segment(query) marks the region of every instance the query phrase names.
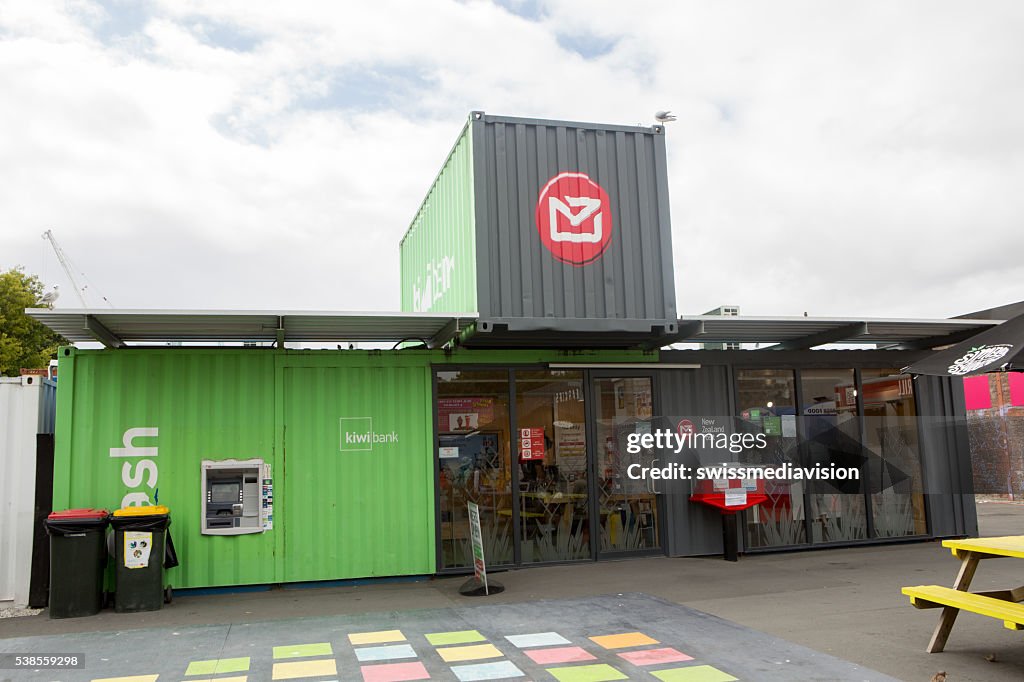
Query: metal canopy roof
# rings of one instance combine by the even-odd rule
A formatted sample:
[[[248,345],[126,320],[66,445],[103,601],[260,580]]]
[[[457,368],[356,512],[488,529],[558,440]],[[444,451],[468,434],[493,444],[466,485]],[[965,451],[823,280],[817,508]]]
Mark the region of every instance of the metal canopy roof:
[[[680,317],[678,337],[673,342],[716,342],[773,343],[767,349],[789,350],[809,348],[830,343],[874,344],[899,347],[905,349],[922,349],[959,342],[1000,322],[995,320],[951,319],[838,318],[723,316],[701,315]]]
[[[72,342],[100,342],[110,347],[173,341],[196,342],[240,341],[263,342],[364,341],[393,342],[413,338],[425,339],[431,347],[441,346],[478,321],[477,313],[448,314],[367,312],[70,309],[30,309],[25,312]],[[701,315],[680,317],[675,335],[657,336],[649,331],[644,339],[632,334],[620,335],[620,346],[659,345],[682,342],[729,342],[773,344],[768,349],[805,349],[830,343],[872,344],[910,349],[923,349],[955,343],[1002,322],[998,320],[770,317]],[[543,339],[544,344],[558,347],[564,334],[554,333]],[[616,320],[604,320],[605,333],[616,332]],[[601,333],[590,333],[592,347],[598,347]]]
[[[458,314],[402,313],[369,312],[165,310],[73,309],[27,309],[27,313],[72,342],[100,342],[109,347],[171,341],[204,342],[231,341],[253,342],[352,341],[397,341],[414,338],[422,339],[432,346],[443,344],[477,318],[475,313]]]

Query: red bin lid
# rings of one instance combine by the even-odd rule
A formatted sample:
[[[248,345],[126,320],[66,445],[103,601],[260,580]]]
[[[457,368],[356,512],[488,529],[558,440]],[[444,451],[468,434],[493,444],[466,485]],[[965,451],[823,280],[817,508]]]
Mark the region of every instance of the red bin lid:
[[[109,513],[106,509],[80,508],[53,512],[48,515],[48,519],[96,519],[108,517]]]

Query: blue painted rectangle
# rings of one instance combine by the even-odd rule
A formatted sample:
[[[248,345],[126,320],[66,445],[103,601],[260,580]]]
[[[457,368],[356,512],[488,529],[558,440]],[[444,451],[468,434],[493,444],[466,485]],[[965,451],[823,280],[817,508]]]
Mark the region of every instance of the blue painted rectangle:
[[[522,648],[570,644],[569,640],[554,632],[544,632],[542,633],[536,633],[506,636],[506,639],[518,648]]]
[[[409,658],[416,658],[417,655],[411,646],[407,644],[395,645],[371,647],[356,649],[355,651],[358,661],[362,662]]]
[[[521,677],[525,676],[523,672],[509,660],[497,662],[458,666],[453,666],[452,670],[461,682],[467,682],[483,680],[494,680]]]

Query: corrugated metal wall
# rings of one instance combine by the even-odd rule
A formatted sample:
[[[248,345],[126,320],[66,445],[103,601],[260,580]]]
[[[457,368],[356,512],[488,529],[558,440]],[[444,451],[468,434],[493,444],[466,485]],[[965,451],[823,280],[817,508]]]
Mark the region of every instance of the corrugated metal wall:
[[[458,313],[475,312],[477,308],[476,240],[474,227],[473,152],[472,140],[467,127],[463,132],[430,189],[400,245],[401,291],[401,310],[413,312],[449,312]]]
[[[169,582],[177,587],[254,584],[433,572],[434,536],[429,353],[375,354],[371,352],[299,354],[263,349],[167,350],[72,351],[61,357],[54,507],[119,507],[126,493],[141,493],[172,508],[171,532],[182,564],[169,572]],[[203,536],[200,529],[202,511],[201,460],[260,458],[271,464],[275,486],[274,529],[258,535]],[[339,452],[339,417],[372,415],[375,430],[399,433],[397,445],[376,447],[373,453]],[[135,439],[133,446],[158,448],[154,456],[131,458],[111,457],[111,448],[121,448],[125,431],[134,428],[158,428],[156,437]],[[156,465],[156,479],[147,478],[151,466]]]
[[[286,522],[284,581],[434,573],[434,484],[430,373],[428,367],[397,367],[394,355],[371,358],[368,367],[327,367],[315,360],[287,359],[283,370],[285,443],[282,519]],[[361,435],[367,427],[384,442],[345,443],[345,432]],[[397,442],[386,442],[391,435],[397,436]]]
[[[31,572],[36,456],[36,435],[40,430],[44,415],[43,384],[39,377],[0,377],[0,601],[13,600],[16,606],[25,606],[28,601]]]
[[[39,421],[38,434],[53,434],[55,429],[56,398],[57,382],[51,379],[42,379],[41,384],[41,393],[39,409]]]
[[[922,376],[915,379],[918,413],[921,423],[920,431],[923,484],[926,495],[927,514],[930,534],[937,537],[977,535],[978,526],[972,481],[971,451],[966,419],[963,385],[961,378]]]
[[[665,147],[663,129],[630,128],[522,119],[481,115],[472,119],[479,284],[479,311],[483,318],[592,318],[676,320]],[[582,267],[560,262],[549,253],[538,237],[535,213],[540,190],[553,176],[566,171],[583,172],[607,191],[611,205],[613,232],[611,244],[600,258]]]
[[[673,428],[680,417],[696,420],[700,417],[726,416],[731,414],[731,388],[727,366],[710,365],[694,369],[665,370],[657,372],[662,414],[670,418],[666,428]],[[667,521],[667,548],[669,556],[686,556],[716,554],[723,552],[720,514],[709,507],[689,502],[692,481],[664,481],[657,484],[662,491]],[[689,453],[666,458],[690,466],[699,466],[697,454]],[[713,458],[708,463],[718,461]]]
[[[55,458],[54,508],[83,507],[118,508],[127,493],[141,493],[171,508],[173,537],[182,565],[169,571],[169,581],[177,588],[274,582],[275,532],[229,537],[200,535],[202,459],[261,458],[271,463],[275,473],[279,468],[274,439],[274,356],[263,350],[167,350],[75,352],[61,356]],[[133,446],[158,448],[155,457],[112,458],[110,449],[123,447],[124,432],[133,428],[158,428],[157,437],[135,439]],[[151,480],[142,461],[148,459],[156,465],[157,476]]]

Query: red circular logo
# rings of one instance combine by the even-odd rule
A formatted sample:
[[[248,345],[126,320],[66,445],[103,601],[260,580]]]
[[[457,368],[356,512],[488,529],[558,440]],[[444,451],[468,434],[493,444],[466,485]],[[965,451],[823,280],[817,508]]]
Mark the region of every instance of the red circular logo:
[[[696,433],[695,425],[688,419],[683,419],[678,422],[677,427],[677,433],[681,436],[688,434],[692,434]]]
[[[541,190],[536,209],[536,222],[542,243],[559,261],[576,266],[586,265],[599,258],[611,243],[613,227],[608,194],[603,188],[582,172],[563,172],[551,178]]]

